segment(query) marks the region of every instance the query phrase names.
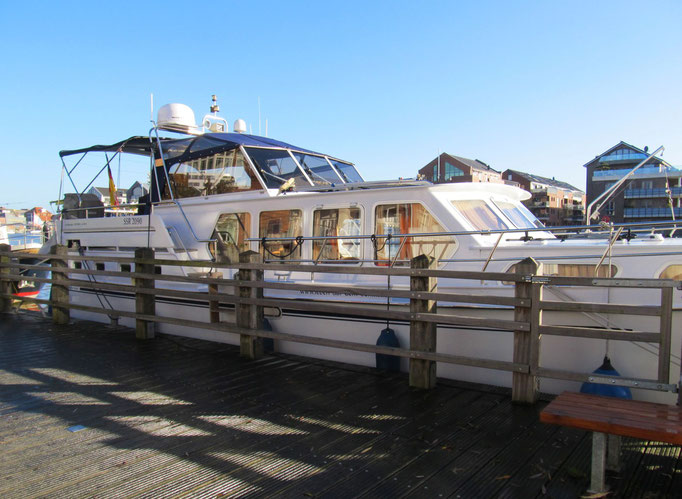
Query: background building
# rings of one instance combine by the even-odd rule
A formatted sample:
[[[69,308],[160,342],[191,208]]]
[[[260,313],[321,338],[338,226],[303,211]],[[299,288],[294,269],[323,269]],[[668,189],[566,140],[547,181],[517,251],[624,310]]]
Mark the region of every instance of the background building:
[[[531,193],[531,198],[524,203],[535,216],[547,226],[559,226],[580,225],[584,224],[585,193],[579,189],[565,182],[555,180],[527,173],[509,169],[503,172],[502,177],[505,181],[517,183],[520,187]]]
[[[457,182],[502,182],[501,174],[480,160],[473,160],[444,153],[442,153],[419,170],[420,178],[436,183]]]
[[[682,218],[682,171],[672,167],[660,158],[654,157],[636,171],[608,200],[599,211],[599,219],[606,217],[613,223],[630,223],[648,221],[661,221]],[[648,156],[648,149],[641,149],[621,141],[583,166],[586,168],[587,206],[605,191],[626,175],[643,160]]]
[[[148,189],[138,181],[136,181],[127,189],[116,189],[116,196],[119,204],[134,204],[138,203],[140,197],[148,193]],[[106,206],[110,205],[110,193],[108,187],[92,187],[86,192],[95,196]]]

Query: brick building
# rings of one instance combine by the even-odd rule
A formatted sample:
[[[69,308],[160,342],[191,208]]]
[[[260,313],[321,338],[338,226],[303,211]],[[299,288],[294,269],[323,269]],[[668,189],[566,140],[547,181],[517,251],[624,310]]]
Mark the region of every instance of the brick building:
[[[475,160],[451,155],[447,153],[442,153],[419,170],[419,177],[434,183],[461,182],[494,182],[498,183],[502,182],[501,174],[485,163],[477,159]]]
[[[502,173],[502,179],[508,182],[514,182],[531,193],[531,198],[523,202],[535,216],[547,226],[561,226],[580,225],[584,224],[585,193],[579,189],[565,182],[519,171],[508,169]]]

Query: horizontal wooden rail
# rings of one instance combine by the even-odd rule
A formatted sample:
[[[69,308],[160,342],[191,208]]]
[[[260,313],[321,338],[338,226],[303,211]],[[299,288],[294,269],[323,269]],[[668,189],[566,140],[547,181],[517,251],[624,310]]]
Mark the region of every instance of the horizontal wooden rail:
[[[626,305],[596,303],[544,301],[543,299],[540,303],[541,309],[547,311],[564,311],[588,313],[616,314],[627,315],[660,316],[662,309],[660,306]]]
[[[537,396],[537,377],[598,382],[656,390],[676,391],[678,386],[669,382],[670,371],[673,289],[680,287],[680,281],[653,279],[614,279],[546,276],[538,275],[538,263],[531,259],[524,260],[514,273],[443,270],[423,255],[412,260],[411,267],[393,267],[334,264],[263,263],[258,253],[248,252],[241,255],[242,262],[187,261],[168,258],[154,258],[153,250],[136,251],[138,258],[83,255],[59,246],[53,255],[22,254],[0,251],[0,296],[5,303],[17,298],[7,292],[9,284],[25,280],[41,283],[51,282],[59,292],[54,300],[22,298],[24,302],[49,305],[67,322],[70,309],[135,320],[139,338],[153,338],[154,324],[161,323],[239,335],[242,347],[249,345],[254,355],[258,348],[254,338],[266,338],[406,358],[410,359],[410,380],[417,371],[423,378],[418,385],[427,388],[435,382],[435,363],[440,362],[513,372],[514,400],[532,402]],[[541,339],[543,335],[658,344],[658,380],[606,376],[544,368],[540,365]],[[265,308],[345,318],[349,316],[410,326],[410,349],[372,345],[373,337],[364,343],[270,331],[262,327],[262,315]],[[514,333],[514,355],[511,361],[454,355],[438,352],[435,338],[437,325],[443,326],[438,334],[456,334],[457,328]],[[606,287],[662,290],[660,305],[632,305],[612,303],[563,302],[542,299],[545,286]],[[566,325],[547,325],[542,323],[543,312],[659,317],[657,332]],[[206,322],[158,315],[153,304],[164,303],[164,298],[190,301],[194,304],[206,303]],[[69,301],[69,288],[134,301],[137,311],[108,309]],[[54,279],[19,275],[16,269],[45,270],[46,266],[20,263],[16,257],[54,262]],[[484,286],[475,294],[456,287],[467,281],[503,281],[503,294],[493,294]],[[514,319],[466,316],[463,311],[496,309]],[[305,282],[309,276],[316,280],[320,274],[340,274],[349,276],[349,282]],[[90,269],[91,263],[128,264],[133,271]],[[285,272],[286,280],[270,280],[272,271]],[[352,276],[374,278],[378,285],[372,286]],[[70,268],[71,261],[83,261],[81,268]],[[172,284],[186,284],[189,290],[177,289]],[[386,277],[386,286],[382,286],[377,278]],[[158,273],[161,268],[178,274]]]
[[[540,325],[539,330],[540,334],[553,335],[557,336],[602,339],[659,343],[660,341],[660,333],[649,332],[629,331],[614,329],[600,329],[584,327],[570,326],[556,326]]]

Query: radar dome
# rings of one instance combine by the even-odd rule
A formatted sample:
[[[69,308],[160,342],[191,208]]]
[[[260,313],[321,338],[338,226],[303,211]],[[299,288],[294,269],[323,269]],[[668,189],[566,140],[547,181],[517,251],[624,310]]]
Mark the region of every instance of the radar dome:
[[[233,130],[238,133],[245,133],[247,130],[245,121],[242,119],[237,119],[234,123]]]
[[[178,103],[171,103],[163,106],[158,110],[157,124],[159,128],[168,129],[166,130],[187,132],[191,130],[196,129],[196,125],[194,113],[191,108],[186,105]]]

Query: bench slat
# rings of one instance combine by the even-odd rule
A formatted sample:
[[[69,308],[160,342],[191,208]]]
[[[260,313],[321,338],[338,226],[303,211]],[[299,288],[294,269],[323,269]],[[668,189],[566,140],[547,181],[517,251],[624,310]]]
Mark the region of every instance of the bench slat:
[[[680,407],[654,403],[621,399],[587,394],[564,392],[544,408],[539,417],[542,422],[604,433],[682,445],[682,411]]]

